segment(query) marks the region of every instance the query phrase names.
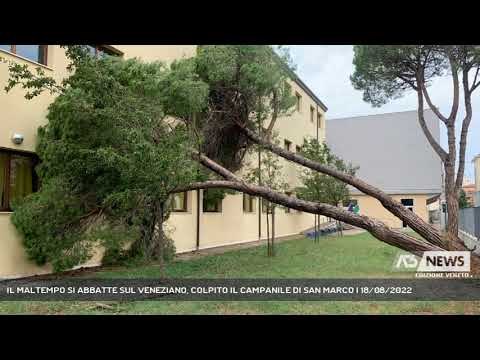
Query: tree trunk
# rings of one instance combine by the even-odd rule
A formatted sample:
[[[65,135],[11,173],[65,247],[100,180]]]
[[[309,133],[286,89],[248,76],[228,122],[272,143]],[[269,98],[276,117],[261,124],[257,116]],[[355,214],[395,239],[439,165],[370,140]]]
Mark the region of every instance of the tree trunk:
[[[165,237],[163,228],[164,222],[164,210],[165,202],[158,202],[157,205],[157,245],[156,256],[158,259],[160,274],[164,275],[164,259],[165,241]]]
[[[451,248],[451,242],[456,240],[458,236],[458,217],[459,213],[458,194],[458,190],[456,186],[455,179],[455,170],[453,165],[446,163],[444,169],[445,167],[445,191],[447,207],[447,228],[446,234],[448,242],[448,247]]]
[[[154,205],[150,204],[145,206],[148,213],[147,217],[141,226],[141,235],[131,246],[128,252],[134,256],[141,255],[144,260],[149,261],[151,258],[151,245],[154,240],[155,225],[157,220]]]
[[[273,207],[272,210],[272,232],[271,249],[271,256],[275,256],[275,249],[274,245],[275,241],[275,207]]]

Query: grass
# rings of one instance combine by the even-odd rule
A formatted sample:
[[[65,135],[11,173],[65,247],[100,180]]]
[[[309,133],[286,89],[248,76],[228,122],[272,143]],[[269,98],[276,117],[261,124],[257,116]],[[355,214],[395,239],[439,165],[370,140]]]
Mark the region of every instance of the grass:
[[[277,255],[273,258],[267,258],[265,246],[239,250],[233,250],[220,255],[211,255],[195,259],[173,262],[167,266],[166,275],[173,278],[387,278],[405,276],[405,274],[391,272],[392,263],[399,250],[376,240],[369,233],[340,237],[333,236],[321,238],[320,243],[315,244],[309,239],[292,240],[279,243],[276,247]],[[480,313],[480,302],[427,301],[417,302],[374,302],[318,301],[314,302],[298,301],[265,301],[245,302],[193,301],[188,302],[172,301],[139,301],[135,302],[109,302],[107,307],[100,307],[94,302],[0,302],[0,314],[476,314]],[[96,278],[141,278],[158,277],[158,267],[154,265],[145,266],[107,269],[94,274]]]

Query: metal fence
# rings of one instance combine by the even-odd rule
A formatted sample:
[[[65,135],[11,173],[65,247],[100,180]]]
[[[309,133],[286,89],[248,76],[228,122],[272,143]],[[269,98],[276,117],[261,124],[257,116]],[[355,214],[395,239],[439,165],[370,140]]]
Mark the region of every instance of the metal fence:
[[[459,229],[463,231],[480,239],[480,207],[476,207],[472,208],[466,208],[460,209],[459,214]]]

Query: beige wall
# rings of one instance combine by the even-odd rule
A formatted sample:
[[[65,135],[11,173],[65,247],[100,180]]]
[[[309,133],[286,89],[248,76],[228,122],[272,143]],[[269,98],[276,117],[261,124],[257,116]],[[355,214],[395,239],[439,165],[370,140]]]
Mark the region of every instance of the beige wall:
[[[55,96],[45,93],[31,100],[26,100],[22,89],[16,88],[7,94],[3,91],[8,78],[7,66],[0,63],[0,129],[0,147],[32,152],[35,150],[37,128],[45,123],[48,106]],[[258,205],[254,213],[244,214],[242,195],[227,195],[223,202],[223,210],[221,214],[209,213],[201,213],[200,234],[200,248],[203,248],[258,240]],[[21,238],[10,221],[10,213],[0,213],[0,277],[24,276],[49,272],[51,267],[37,267],[28,260],[23,247]],[[294,82],[293,89],[302,95],[302,109],[289,117],[279,119],[275,128],[280,132],[281,142],[285,138],[292,142],[292,146],[301,145],[304,137],[316,137],[316,118],[310,123],[310,106],[323,113],[302,89]],[[193,251],[196,247],[196,192],[190,192],[188,198],[188,213],[173,213],[167,224],[179,252]],[[176,59],[192,56],[196,53],[196,45],[114,45],[117,49],[123,52],[125,58],[137,57],[147,61],[159,60],[168,63]],[[64,50],[56,45],[48,45],[48,62],[46,66],[19,57],[0,50],[0,56],[34,68],[39,66],[49,75],[60,81],[67,75],[66,67],[67,63]],[[289,215],[280,207],[276,213],[276,234],[279,236],[295,234],[313,225],[313,216],[292,210]],[[294,187],[297,183],[298,167],[286,163],[285,175]],[[14,145],[11,141],[12,133],[20,133],[24,135],[23,145]],[[323,141],[325,134],[325,121],[322,121],[323,126],[319,131],[319,138]],[[101,255],[100,251],[87,265],[96,265]],[[263,237],[267,236],[264,214],[262,220]],[[202,203],[200,200],[200,213]]]
[[[36,274],[43,274],[51,271],[51,267],[47,266],[41,267],[36,266],[34,263],[28,260],[26,253],[23,247],[21,238],[10,220],[10,215],[7,213],[0,213],[0,278],[15,276],[26,276]]]
[[[379,201],[372,197],[365,195],[352,195],[351,198],[357,200],[360,208],[360,214],[375,218],[383,222],[388,226],[395,228],[402,228],[402,221],[396,217],[383,207]],[[419,195],[405,194],[403,195],[391,195],[394,199],[400,202],[403,199],[409,198],[414,199],[414,204],[413,211],[424,220],[428,222],[428,210],[426,202],[430,195]]]
[[[254,241],[258,241],[258,202],[256,198],[254,213],[243,213],[243,197],[241,193],[234,195],[227,195],[223,201],[221,213],[202,213],[202,197],[203,193],[201,190],[200,195],[200,234],[199,249]],[[197,206],[197,192],[188,192],[188,213],[173,213],[167,223],[167,229],[170,230],[178,253],[193,251],[196,249]],[[276,236],[283,236],[295,234],[314,226],[314,219],[313,215],[292,210],[286,214],[283,208],[277,207],[275,218],[276,226]],[[262,239],[266,239],[266,216],[262,212]]]

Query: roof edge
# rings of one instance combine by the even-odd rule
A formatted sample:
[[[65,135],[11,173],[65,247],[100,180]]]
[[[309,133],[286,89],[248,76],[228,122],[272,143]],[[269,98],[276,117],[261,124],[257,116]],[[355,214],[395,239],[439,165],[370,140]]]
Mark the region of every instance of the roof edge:
[[[279,61],[281,65],[285,68],[292,78],[294,82],[302,88],[317,104],[321,107],[324,112],[328,112],[328,107],[318,98],[310,88],[306,85],[289,65],[285,63],[273,48],[270,49]]]
[[[397,111],[385,113],[380,113],[364,115],[351,116],[347,117],[330,118],[328,121],[347,120],[361,118],[371,117],[389,115],[395,114],[412,113],[418,113],[418,109],[412,109],[414,110],[409,110]],[[424,112],[433,111],[429,108],[426,108],[425,107]]]
[[[327,106],[321,101],[305,83],[299,78],[297,74],[296,74],[292,71],[294,77],[294,81],[310,96],[314,99],[317,104],[321,107],[324,112],[327,112],[328,110]]]

